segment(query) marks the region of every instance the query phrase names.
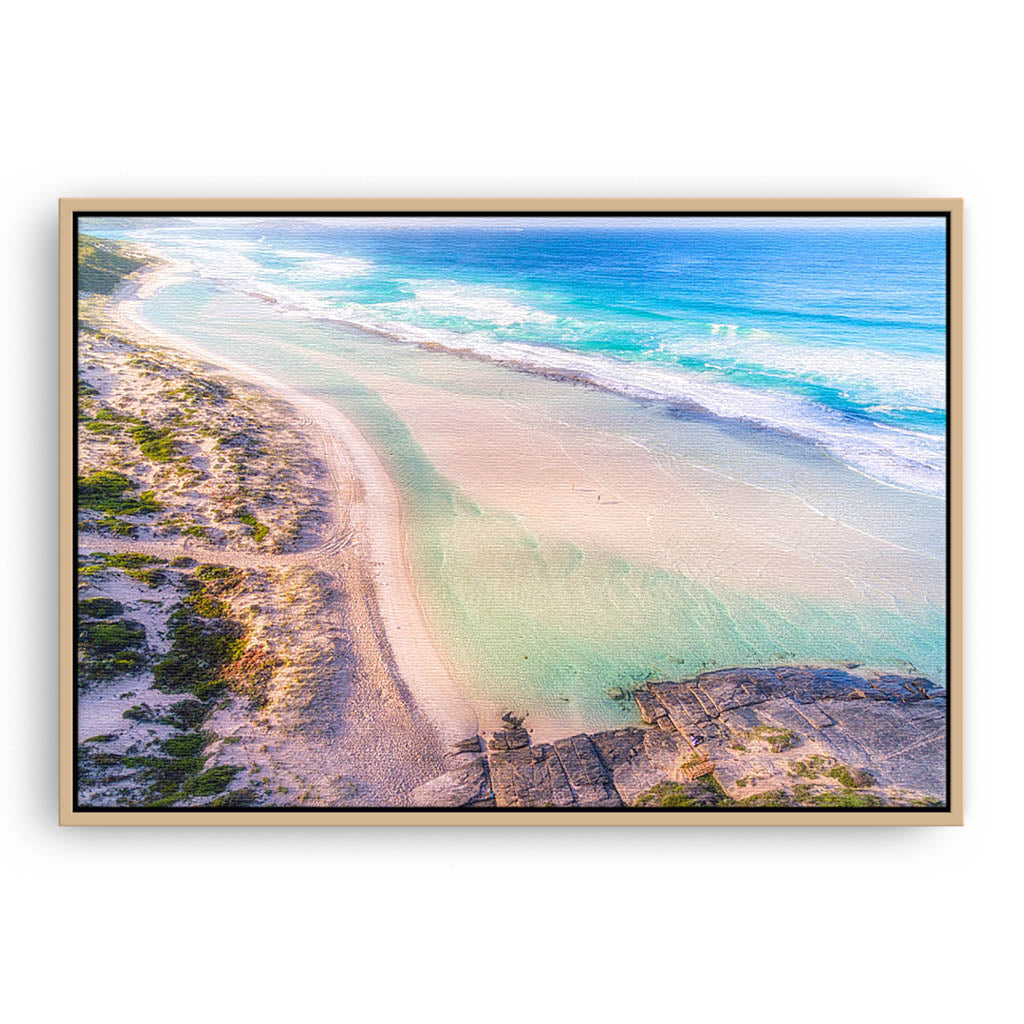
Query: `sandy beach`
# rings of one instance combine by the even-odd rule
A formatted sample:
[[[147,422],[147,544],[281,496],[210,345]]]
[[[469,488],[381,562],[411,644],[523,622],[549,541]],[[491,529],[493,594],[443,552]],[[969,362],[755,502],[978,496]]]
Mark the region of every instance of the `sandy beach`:
[[[342,546],[354,546],[366,584],[366,598],[378,643],[392,656],[397,673],[414,696],[417,706],[427,714],[446,742],[477,734],[478,724],[426,622],[408,560],[401,503],[393,483],[375,452],[355,426],[341,412],[256,370],[214,354],[186,338],[153,327],[141,316],[140,305],[148,297],[181,277],[174,267],[154,270],[139,281],[128,284],[116,297],[112,310],[115,321],[137,336],[222,368],[234,376],[267,390],[296,409],[320,440],[329,473],[334,504],[331,532],[319,549],[291,556],[304,562],[328,563],[334,560],[351,570],[353,557],[341,555]]]
[[[360,806],[403,805],[414,787],[442,772],[445,752],[456,742],[479,733],[478,721],[433,638],[418,599],[407,556],[402,508],[391,479],[358,430],[340,413],[265,376],[213,356],[183,338],[153,329],[138,316],[139,297],[165,284],[166,267],[128,283],[89,315],[94,332],[84,347],[80,381],[108,419],[86,419],[103,427],[135,409],[158,416],[175,415],[165,396],[176,378],[230,395],[228,418],[236,406],[287,438],[286,465],[272,472],[299,473],[282,502],[309,506],[304,513],[316,525],[271,530],[265,543],[202,526],[193,537],[179,527],[139,524],[128,537],[89,527],[79,532],[79,560],[93,574],[82,580],[84,600],[112,602],[129,613],[131,628],[145,628],[150,656],[167,657],[180,587],[196,563],[240,574],[225,607],[246,622],[247,652],[240,664],[267,659],[266,692],[259,702],[223,701],[207,723],[219,737],[205,751],[210,762],[250,783],[266,787],[257,803]],[[176,699],[123,672],[109,681],[101,676],[85,683],[79,697],[79,732],[87,780],[111,757],[138,759],[153,742],[172,743],[185,724],[175,719]],[[167,469],[156,468],[156,493],[178,523],[184,511],[204,518],[223,501],[217,468],[223,442],[202,441],[199,447],[182,433],[192,472],[177,483]],[[83,433],[82,468],[121,468],[104,454],[108,434]],[[93,792],[86,781],[85,798],[107,803],[108,782]],[[147,566],[113,576],[104,565]],[[168,568],[183,565],[180,583]],[[129,407],[124,386],[135,394]]]
[[[593,738],[639,727],[646,687],[718,671],[787,665],[825,673],[863,669],[865,679],[942,682],[944,579],[941,501],[933,494],[874,478],[805,437],[679,402],[623,393],[610,383],[474,349],[459,349],[322,315],[269,284],[251,288],[230,261],[212,272],[164,253],[126,248],[116,257],[140,268],[84,305],[80,489],[86,487],[79,548],[86,590],[102,621],[85,629],[88,684],[79,703],[86,775],[100,798],[115,779],[106,764],[138,769],[147,791],[111,790],[119,801],[199,798],[288,805],[473,804],[491,799],[481,744],[535,775],[551,744],[566,769]],[[494,316],[531,317],[501,294],[448,288],[442,296]],[[96,653],[105,635],[119,637],[128,687]],[[681,742],[720,742],[722,732],[689,739],[680,718]],[[515,771],[499,802],[519,800]],[[132,665],[146,663],[154,675],[134,680]],[[199,701],[174,701],[183,688]],[[170,756],[152,763],[151,746]]]
[[[934,543],[939,501],[869,480],[803,441],[683,409],[666,414],[665,407],[544,373],[298,316],[269,296],[221,292],[205,303],[203,316],[172,329],[152,322],[154,309],[166,317],[175,286],[192,287],[188,270],[165,264],[118,301],[118,314],[131,329],[213,363],[289,402],[330,438],[338,473],[358,479],[365,500],[352,510],[363,550],[375,567],[382,633],[419,705],[451,735],[495,728],[506,711],[526,712],[538,740],[633,720],[635,713],[607,696],[639,679],[741,663],[859,661],[906,670],[903,638],[914,623],[941,616],[945,594],[941,546]],[[259,346],[259,371],[246,364],[254,344]]]

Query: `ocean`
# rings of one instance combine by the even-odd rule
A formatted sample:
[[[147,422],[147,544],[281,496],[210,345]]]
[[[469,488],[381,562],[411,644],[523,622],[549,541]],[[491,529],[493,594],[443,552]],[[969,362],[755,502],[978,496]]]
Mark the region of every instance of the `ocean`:
[[[143,303],[145,319],[331,403],[352,420],[379,454],[405,501],[410,560],[426,616],[481,714],[526,709],[555,734],[629,723],[636,710],[615,691],[652,678],[680,678],[705,669],[752,664],[854,662],[945,679],[945,226],[941,218],[500,218],[425,218],[148,218],[83,220],[81,231],[140,242],[179,261],[185,276]],[[600,389],[574,387],[565,377],[600,384]]]
[[[687,405],[802,437],[876,480],[940,496],[945,491],[945,222],[941,217],[751,218],[345,218],[139,220],[117,227],[102,221],[84,228],[97,234],[159,242],[206,278],[275,299],[281,308],[387,332],[401,339],[484,353],[493,358],[582,375],[626,394]]]

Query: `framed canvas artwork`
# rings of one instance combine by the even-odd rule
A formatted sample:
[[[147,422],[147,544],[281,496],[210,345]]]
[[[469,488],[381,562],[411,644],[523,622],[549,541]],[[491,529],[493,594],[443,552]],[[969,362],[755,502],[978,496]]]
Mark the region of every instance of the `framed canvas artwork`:
[[[961,399],[962,205],[960,200],[78,200],[61,202],[62,510],[61,822],[72,824],[959,824],[962,820]]]

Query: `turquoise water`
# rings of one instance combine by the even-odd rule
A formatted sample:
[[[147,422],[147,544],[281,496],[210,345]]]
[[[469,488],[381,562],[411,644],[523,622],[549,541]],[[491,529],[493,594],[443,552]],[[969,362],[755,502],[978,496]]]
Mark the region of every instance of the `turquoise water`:
[[[945,493],[945,222],[939,217],[869,218],[674,218],[630,218],[347,218],[86,220],[82,230],[158,244],[210,281],[274,299],[282,310],[383,330],[401,339],[487,353],[490,357],[580,373],[626,394],[699,408],[805,438],[874,479],[932,494]]]
[[[763,226],[564,229],[516,224],[492,234],[475,225],[362,226],[249,224],[217,227],[161,222],[158,228],[85,224],[84,230],[143,239],[188,262],[195,280],[160,291],[143,306],[148,320],[326,400],[350,417],[377,450],[404,497],[412,560],[425,610],[468,690],[484,704],[589,728],[630,720],[633,708],[610,699],[610,690],[647,678],[678,678],[712,667],[785,662],[846,662],[913,669],[945,682],[945,613],[935,596],[944,584],[944,309],[940,226],[930,222],[852,228],[806,225],[774,238]],[[668,464],[695,456],[710,468],[795,497],[864,535],[866,544],[922,553],[861,599],[813,598],[766,578],[755,587],[730,586],[541,528],[513,508],[487,504],[440,471],[425,447],[422,421],[413,428],[386,397],[412,387],[456,398],[502,394],[563,421],[629,438]],[[584,370],[609,390],[582,389],[395,340],[485,353],[494,360]]]
[[[452,394],[477,390],[509,371],[455,360],[456,374],[434,370],[438,356],[334,325],[278,317],[269,306],[205,285],[171,286],[146,303],[144,315],[156,325],[188,335],[212,351],[240,361],[253,362],[253,338],[259,339],[259,369],[343,409],[381,455],[405,501],[411,553],[426,611],[457,669],[486,704],[531,711],[535,718],[570,719],[576,727],[602,727],[630,719],[633,707],[609,699],[610,690],[648,678],[677,678],[715,667],[767,663],[855,661],[878,666],[916,669],[941,683],[945,672],[944,613],[926,600],[852,604],[802,597],[767,586],[755,593],[721,585],[711,586],[685,574],[538,531],[509,511],[484,507],[438,471],[406,423],[363,378],[383,372],[398,382],[430,380],[435,373]],[[586,421],[618,424],[671,458],[693,443],[696,429],[706,430],[719,459],[728,462],[731,451],[755,461],[743,468],[749,479],[784,477],[827,510],[888,541],[941,551],[941,539],[926,527],[941,522],[937,500],[880,485],[797,443],[778,439],[769,446],[741,431],[734,441],[725,425],[686,422],[626,398],[575,389],[567,395],[562,384],[512,374],[524,389],[542,389],[536,397],[560,417],[574,411]]]

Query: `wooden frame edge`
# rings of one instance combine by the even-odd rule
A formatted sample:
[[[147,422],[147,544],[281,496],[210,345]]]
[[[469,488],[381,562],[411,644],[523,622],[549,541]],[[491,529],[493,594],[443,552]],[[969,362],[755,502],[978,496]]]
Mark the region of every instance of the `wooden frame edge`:
[[[289,212],[296,213],[384,211],[389,212],[431,212],[442,215],[448,212],[478,211],[482,213],[543,211],[572,213],[602,211],[704,213],[799,212],[803,213],[902,212],[945,214],[962,205],[962,198],[851,198],[847,197],[735,198],[654,198],[620,197],[607,198],[555,197],[426,197],[420,198],[364,197],[317,198],[271,197],[187,198],[76,197],[61,199],[61,205],[72,213],[95,214],[129,211],[134,214],[201,211],[208,212]]]
[[[59,713],[59,824],[74,824],[82,816],[74,811],[73,774],[74,741],[73,726],[73,657],[73,611],[74,595],[72,583],[73,549],[73,455],[74,445],[72,411],[74,381],[73,294],[73,220],[75,200],[61,200],[59,206],[59,317],[59,355],[60,373],[59,396],[60,533],[59,544],[60,575],[59,618],[60,709]]]
[[[947,355],[950,386],[947,411],[948,437],[947,454],[950,485],[947,497],[949,512],[949,558],[947,568],[950,595],[948,668],[949,734],[950,824],[964,825],[964,664],[964,439],[964,298],[964,199],[950,200],[949,261],[949,349]]]
[[[963,198],[492,198],[178,198],[78,197],[59,200],[60,248],[60,603],[59,823],[72,826],[424,826],[443,825],[500,827],[534,825],[657,827],[662,826],[955,826],[964,825],[963,446]],[[74,351],[73,324],[73,224],[75,214],[129,212],[135,214],[177,212],[436,212],[603,212],[754,213],[930,213],[949,216],[949,366],[948,451],[950,470],[949,509],[950,639],[948,665],[950,806],[944,811],[826,812],[647,811],[633,814],[611,811],[420,811],[399,809],[364,811],[114,812],[74,810],[73,794],[73,591],[71,585],[73,522],[73,453],[72,418]]]
[[[701,826],[744,827],[785,826],[814,827],[885,826],[889,827],[963,825],[953,811],[893,812],[888,813],[839,811],[808,814],[799,811],[759,812],[705,811],[639,811],[627,814],[617,811],[510,811],[500,810],[425,811],[396,809],[373,811],[302,811],[174,812],[132,811],[123,813],[71,811],[60,820],[63,826],[209,826],[261,827],[267,826],[315,827],[340,826],[403,827],[459,826],[464,827],[572,826],[577,827],[658,827]]]

